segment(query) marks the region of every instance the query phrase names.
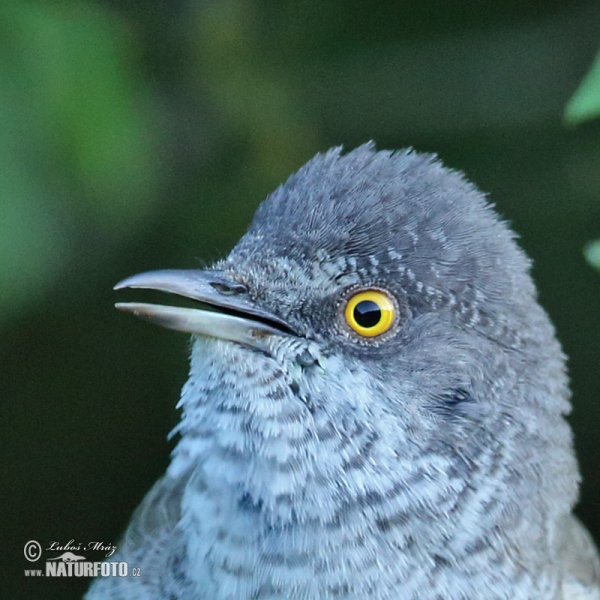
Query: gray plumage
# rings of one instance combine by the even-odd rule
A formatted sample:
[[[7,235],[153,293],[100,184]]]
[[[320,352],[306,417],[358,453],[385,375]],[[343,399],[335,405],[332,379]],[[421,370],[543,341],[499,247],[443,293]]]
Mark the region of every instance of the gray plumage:
[[[99,579],[88,592],[87,600],[110,599],[421,599],[600,600],[599,559],[587,531],[572,516],[579,478],[570,429],[564,417],[570,410],[565,361],[547,315],[538,304],[526,257],[484,196],[460,174],[443,167],[434,157],[410,151],[378,152],[369,143],[343,156],[339,148],[313,158],[261,205],[248,231],[226,259],[214,266],[213,293],[236,298],[236,315],[256,306],[264,331],[254,346],[211,335],[194,335],[190,375],[181,395],[180,439],[168,470],[137,510],[115,557],[141,569],[141,577]],[[396,302],[396,320],[390,330],[377,337],[361,338],[344,321],[343,308],[349,296],[363,288],[386,290]]]

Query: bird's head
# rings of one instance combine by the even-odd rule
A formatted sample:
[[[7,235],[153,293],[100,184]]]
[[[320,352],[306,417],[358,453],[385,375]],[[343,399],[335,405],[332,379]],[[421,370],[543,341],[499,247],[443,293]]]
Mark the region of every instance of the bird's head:
[[[249,229],[227,258],[208,271],[162,271],[134,276],[119,286],[159,289],[198,300],[198,309],[127,303],[120,307],[162,325],[194,334],[191,373],[182,395],[183,418],[178,430],[183,435],[173,464],[196,462],[208,480],[224,480],[252,505],[285,522],[317,519],[330,524],[352,509],[368,515],[381,533],[418,517],[428,536],[449,536],[449,530],[466,532],[488,518],[501,529],[506,521],[519,528],[550,511],[568,512],[576,494],[576,472],[569,429],[562,416],[570,409],[563,356],[529,275],[529,261],[515,243],[513,233],[474,186],[431,156],[410,151],[378,152],[369,143],[343,156],[338,148],[313,158],[260,206]]]

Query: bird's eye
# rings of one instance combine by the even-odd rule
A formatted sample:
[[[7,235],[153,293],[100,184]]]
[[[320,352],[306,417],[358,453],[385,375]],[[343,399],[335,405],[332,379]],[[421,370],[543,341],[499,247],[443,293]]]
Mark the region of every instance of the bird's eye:
[[[394,302],[388,294],[379,290],[372,289],[360,291],[349,298],[344,313],[345,319],[350,328],[361,336],[366,337],[374,337],[382,334],[389,330],[393,323],[396,311]]]

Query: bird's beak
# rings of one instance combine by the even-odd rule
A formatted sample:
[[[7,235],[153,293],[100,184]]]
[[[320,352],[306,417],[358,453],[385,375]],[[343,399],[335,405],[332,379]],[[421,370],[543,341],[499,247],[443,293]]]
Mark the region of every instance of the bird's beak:
[[[200,303],[199,308],[191,308],[143,303],[116,303],[116,308],[167,328],[192,334],[228,340],[264,350],[266,338],[276,335],[280,337],[294,333],[287,323],[275,315],[256,306],[249,298],[245,286],[222,278],[219,271],[183,270],[161,270],[134,275],[118,283],[114,289],[139,288],[162,291],[194,300]]]

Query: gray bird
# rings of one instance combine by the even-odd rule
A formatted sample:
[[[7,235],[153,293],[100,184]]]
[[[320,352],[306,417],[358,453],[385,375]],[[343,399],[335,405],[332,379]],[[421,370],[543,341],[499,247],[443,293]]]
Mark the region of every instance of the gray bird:
[[[339,147],[313,158],[260,206],[249,229],[227,258],[208,270],[160,271],[133,276],[116,287],[157,289],[198,301],[197,309],[130,302],[117,307],[162,326],[193,334],[190,374],[179,403],[183,415],[175,431],[180,437],[169,468],[138,508],[114,557],[142,570],[140,577],[100,577],[89,590],[87,599],[249,600],[253,599],[536,600],[600,600],[600,564],[591,537],[571,513],[577,498],[579,475],[566,415],[570,409],[565,359],[529,274],[530,262],[516,244],[514,235],[481,193],[459,173],[443,167],[435,157],[410,151],[378,151],[369,143],[343,156]]]

